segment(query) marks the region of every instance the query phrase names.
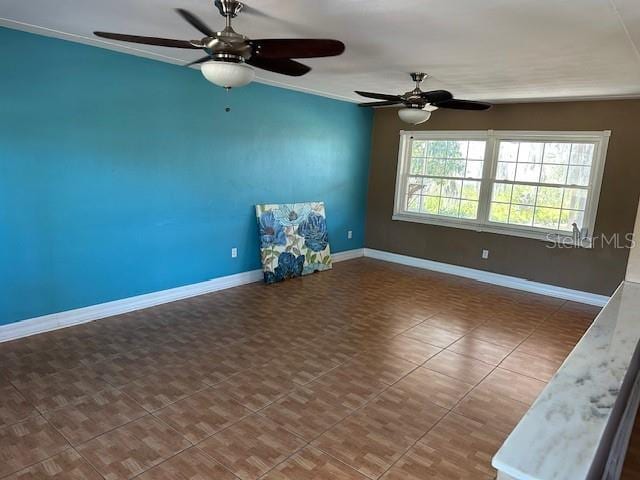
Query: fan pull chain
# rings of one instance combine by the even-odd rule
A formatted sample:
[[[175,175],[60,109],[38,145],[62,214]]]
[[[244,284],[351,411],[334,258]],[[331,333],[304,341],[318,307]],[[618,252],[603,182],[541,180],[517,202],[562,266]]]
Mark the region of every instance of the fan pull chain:
[[[229,113],[231,110],[231,108],[228,104],[225,108],[225,112]],[[228,95],[231,91],[231,87],[225,87],[225,89]]]

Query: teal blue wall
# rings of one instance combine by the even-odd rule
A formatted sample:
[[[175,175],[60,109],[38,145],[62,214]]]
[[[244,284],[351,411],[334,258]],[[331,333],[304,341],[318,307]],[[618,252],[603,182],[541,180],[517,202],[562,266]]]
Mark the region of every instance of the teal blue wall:
[[[348,103],[257,84],[227,93],[204,80],[198,71],[87,46],[0,28],[0,310],[0,324],[184,285],[259,268],[259,258],[254,203],[325,200],[331,247],[336,252],[362,247],[370,144],[371,113]],[[240,249],[237,260],[230,257],[232,246]],[[346,239],[348,229],[353,230],[353,240]]]

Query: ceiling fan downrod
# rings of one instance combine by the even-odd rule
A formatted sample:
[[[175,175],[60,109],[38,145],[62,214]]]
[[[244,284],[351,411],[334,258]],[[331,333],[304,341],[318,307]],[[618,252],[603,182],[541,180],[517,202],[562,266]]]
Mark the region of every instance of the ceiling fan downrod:
[[[413,81],[416,82],[416,89],[420,89],[419,88],[421,84],[428,76],[426,73],[420,72],[411,72],[410,75]]]
[[[243,3],[236,0],[215,0],[215,5],[218,9],[221,15],[226,18],[228,28],[230,25],[231,19],[236,17],[241,11],[244,7]]]

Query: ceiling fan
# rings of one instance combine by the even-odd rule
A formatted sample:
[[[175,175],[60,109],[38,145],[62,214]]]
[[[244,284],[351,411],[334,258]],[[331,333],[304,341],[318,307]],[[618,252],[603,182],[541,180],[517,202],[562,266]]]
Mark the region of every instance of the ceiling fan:
[[[362,103],[358,105],[364,107],[387,106],[401,104],[406,106],[398,111],[399,118],[407,123],[414,124],[422,123],[428,120],[431,116],[431,112],[439,108],[444,108],[464,110],[487,110],[491,108],[491,104],[483,102],[454,99],[452,94],[445,90],[421,91],[420,86],[421,82],[429,76],[424,73],[415,72],[410,74],[416,85],[414,89],[401,95],[391,95],[358,91],[354,92],[364,97],[382,100],[377,102]]]
[[[206,37],[199,40],[180,40],[97,31],[93,33],[98,37],[135,43],[187,49],[202,49],[207,55],[186,65],[202,64],[201,70],[206,79],[225,88],[239,87],[250,83],[255,75],[253,67],[291,76],[301,76],[309,72],[311,68],[292,59],[335,56],[342,54],[346,46],[338,40],[324,39],[251,39],[235,31],[232,27],[231,22],[246,5],[236,0],[215,0],[215,4],[221,15],[226,18],[226,27],[220,31],[214,31],[193,13],[183,9],[175,9],[179,15]]]

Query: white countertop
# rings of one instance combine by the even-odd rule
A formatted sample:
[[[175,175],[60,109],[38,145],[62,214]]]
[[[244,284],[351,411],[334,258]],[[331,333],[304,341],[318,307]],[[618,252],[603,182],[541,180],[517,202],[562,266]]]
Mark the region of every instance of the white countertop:
[[[495,468],[519,480],[578,480],[586,477],[610,416],[615,401],[637,345],[640,339],[640,284],[624,282],[618,289],[546,387],[507,439],[491,462]]]

